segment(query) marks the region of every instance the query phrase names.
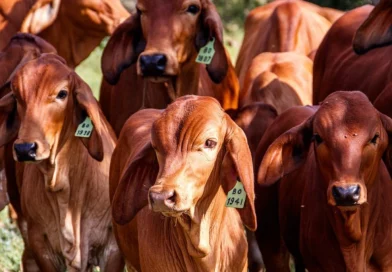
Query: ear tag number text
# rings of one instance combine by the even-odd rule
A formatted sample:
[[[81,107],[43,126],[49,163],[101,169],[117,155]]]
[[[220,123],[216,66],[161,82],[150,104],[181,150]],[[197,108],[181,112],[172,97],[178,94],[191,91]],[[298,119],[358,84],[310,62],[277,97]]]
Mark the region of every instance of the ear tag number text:
[[[201,48],[197,57],[196,60],[197,63],[206,64],[210,64],[212,60],[215,53],[214,46],[215,38],[212,39],[212,40],[208,42],[205,46]]]
[[[90,118],[89,117],[85,117],[87,118],[81,123],[79,125],[75,133],[76,138],[77,137],[88,138],[92,135],[91,134],[94,127],[92,123]]]
[[[238,208],[240,209],[244,207],[246,198],[246,193],[244,189],[243,184],[239,181],[238,180],[234,188],[228,192],[226,202],[226,206],[229,207]]]

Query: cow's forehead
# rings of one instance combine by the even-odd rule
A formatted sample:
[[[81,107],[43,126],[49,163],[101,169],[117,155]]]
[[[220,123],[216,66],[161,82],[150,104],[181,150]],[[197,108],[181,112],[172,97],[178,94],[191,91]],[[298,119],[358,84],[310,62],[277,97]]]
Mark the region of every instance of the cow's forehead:
[[[332,130],[337,128],[351,130],[371,130],[379,124],[379,115],[377,111],[365,95],[359,92],[340,92],[329,96],[322,104],[320,108],[315,115],[315,121],[318,128],[322,128]]]

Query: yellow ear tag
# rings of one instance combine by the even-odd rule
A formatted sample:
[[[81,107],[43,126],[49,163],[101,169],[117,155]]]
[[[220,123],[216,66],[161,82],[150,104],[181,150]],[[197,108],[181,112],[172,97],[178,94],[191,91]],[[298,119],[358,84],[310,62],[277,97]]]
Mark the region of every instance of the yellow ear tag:
[[[87,118],[81,123],[79,125],[75,133],[76,138],[77,137],[88,138],[92,135],[91,134],[94,127],[92,123],[90,118],[89,117],[85,117]]]
[[[239,181],[238,180],[234,188],[228,192],[227,197],[226,205],[227,207],[240,208],[240,209],[244,207],[246,198],[246,193],[244,189],[243,184]]]
[[[214,46],[215,38],[212,39],[212,40],[208,42],[205,46],[201,48],[197,57],[196,60],[197,63],[206,64],[210,64],[212,60],[215,53]]]

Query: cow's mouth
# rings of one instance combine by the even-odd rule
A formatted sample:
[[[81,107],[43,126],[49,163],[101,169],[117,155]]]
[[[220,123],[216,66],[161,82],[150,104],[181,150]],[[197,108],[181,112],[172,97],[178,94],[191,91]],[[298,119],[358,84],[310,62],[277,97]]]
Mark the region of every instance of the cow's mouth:
[[[173,76],[166,75],[163,75],[159,76],[145,76],[143,77],[153,83],[162,83],[170,81],[173,77]]]

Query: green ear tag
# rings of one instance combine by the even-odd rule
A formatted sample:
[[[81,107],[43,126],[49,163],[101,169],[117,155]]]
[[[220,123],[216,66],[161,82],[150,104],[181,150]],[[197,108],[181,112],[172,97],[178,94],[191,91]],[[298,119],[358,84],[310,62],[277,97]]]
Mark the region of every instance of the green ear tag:
[[[215,53],[214,46],[215,38],[212,39],[212,40],[208,42],[205,46],[201,48],[197,57],[196,60],[197,63],[207,64],[207,65],[211,63],[212,60]]]
[[[77,137],[88,138],[92,135],[91,134],[94,127],[92,123],[90,118],[89,117],[85,117],[87,118],[81,123],[79,125],[75,133],[76,138]]]
[[[238,180],[234,188],[228,192],[227,197],[226,205],[227,207],[240,208],[240,209],[244,207],[246,198],[246,193],[244,189],[243,184],[239,181]]]

